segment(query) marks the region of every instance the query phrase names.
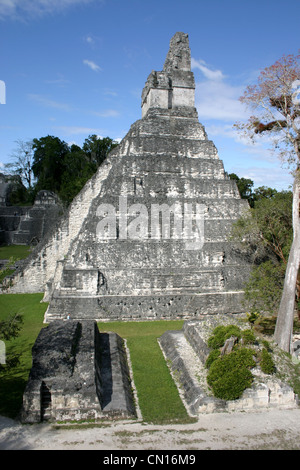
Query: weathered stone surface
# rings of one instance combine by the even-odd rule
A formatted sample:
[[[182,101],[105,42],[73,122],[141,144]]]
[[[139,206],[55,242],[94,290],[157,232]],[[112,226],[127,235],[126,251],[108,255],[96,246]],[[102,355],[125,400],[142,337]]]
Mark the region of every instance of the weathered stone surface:
[[[33,206],[28,207],[18,206],[5,206],[0,204],[0,243],[6,244],[29,245],[35,245],[42,240],[47,233],[52,230],[59,220],[63,213],[63,207],[57,195],[53,192],[44,190],[38,192]]]
[[[68,320],[52,322],[48,327],[42,329],[33,347],[33,362],[28,381],[24,394],[21,420],[26,423],[45,421],[58,421],[86,419],[94,419],[106,417],[135,417],[135,410],[130,385],[130,377],[122,339],[114,333],[100,333],[95,321],[86,321],[80,322]]]
[[[10,199],[11,193],[19,187],[22,186],[22,182],[20,176],[16,175],[12,175],[0,173],[0,207],[3,206],[10,206]]]
[[[206,410],[207,412],[220,410],[223,411],[225,406],[225,401],[208,395],[205,385],[198,380],[203,375],[204,369],[203,365],[198,355],[187,340],[182,330],[180,331],[166,331],[159,339],[159,343],[166,359],[172,371],[180,393],[189,413],[194,416],[198,414],[200,408]]]
[[[192,318],[204,313],[234,313],[242,311],[243,286],[250,269],[250,263],[238,251],[229,238],[232,223],[248,208],[247,202],[241,199],[235,182],[228,179],[213,142],[208,139],[203,125],[199,123],[194,103],[194,78],[190,68],[190,52],[187,34],[177,33],[170,41],[170,48],[163,70],[151,73],[142,94],[142,119],[134,123],[118,147],[111,152],[96,174],[73,201],[66,216],[56,231],[47,237],[29,259],[26,267],[15,276],[10,292],[28,292],[45,291],[45,300],[50,302],[45,321],[64,318],[71,313],[73,319],[120,319]],[[192,231],[187,236],[189,226]]]

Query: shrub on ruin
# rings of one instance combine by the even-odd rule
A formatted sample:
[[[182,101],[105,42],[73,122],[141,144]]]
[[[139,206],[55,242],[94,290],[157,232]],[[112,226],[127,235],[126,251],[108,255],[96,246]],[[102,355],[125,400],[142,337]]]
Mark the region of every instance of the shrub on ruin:
[[[241,331],[239,327],[235,325],[230,325],[226,326],[222,325],[218,325],[213,331],[213,332],[212,336],[208,339],[208,347],[214,349],[218,348],[223,346],[226,340],[232,336],[239,338],[237,339],[241,338]]]
[[[209,354],[206,360],[205,365],[206,368],[209,369],[212,363],[218,358],[219,358],[220,354],[220,350],[218,349],[213,349]]]
[[[241,332],[241,335],[242,341],[244,345],[255,344],[256,340],[256,339],[255,335],[251,329],[246,329]]]
[[[275,365],[271,355],[269,351],[265,348],[264,347],[261,353],[260,366],[260,367],[262,371],[266,374],[273,374],[275,371]]]
[[[256,366],[258,361],[262,371],[267,374],[272,374],[275,370],[273,359],[264,340],[259,341],[251,329],[242,330],[236,325],[219,325],[213,330],[212,335],[208,340],[208,345],[211,349],[205,364],[206,368],[209,369],[207,377],[207,382],[216,397],[227,400],[233,400],[239,398],[245,389],[251,386],[253,380],[253,376],[250,369]],[[227,352],[222,349],[227,339],[234,337],[237,339],[231,350]],[[257,348],[251,347],[260,343],[264,344],[261,352],[257,352]]]
[[[253,380],[253,376],[249,369],[255,366],[256,364],[253,358],[253,349],[243,348],[222,356],[213,361],[209,369],[207,380],[208,385],[212,388],[214,395],[219,398],[227,400],[234,400],[240,397],[243,392],[246,388],[250,387]]]

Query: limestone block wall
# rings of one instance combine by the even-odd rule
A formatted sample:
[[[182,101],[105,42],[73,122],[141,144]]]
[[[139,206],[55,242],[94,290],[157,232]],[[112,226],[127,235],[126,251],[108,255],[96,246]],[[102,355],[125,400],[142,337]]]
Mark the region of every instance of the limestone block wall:
[[[0,243],[7,244],[28,245],[33,244],[37,244],[45,235],[57,221],[63,213],[63,208],[56,194],[49,191],[40,191],[37,195],[33,206],[0,206]]]
[[[101,189],[101,186],[111,168],[112,164],[113,156],[106,160],[99,170],[87,183],[81,192],[74,199],[67,213],[58,222],[46,236],[27,259],[25,265],[21,270],[16,272],[12,279],[12,285],[7,292],[16,293],[26,293],[47,292],[47,283],[54,279],[57,263],[61,262],[67,254],[72,242],[76,238],[84,220],[88,213],[91,202]]]

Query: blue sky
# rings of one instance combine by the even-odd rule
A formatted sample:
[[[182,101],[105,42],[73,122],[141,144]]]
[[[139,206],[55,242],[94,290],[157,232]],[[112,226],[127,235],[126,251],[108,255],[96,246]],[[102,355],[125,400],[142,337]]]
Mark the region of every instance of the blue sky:
[[[90,133],[120,139],[124,137],[133,122],[141,118],[141,93],[150,70],[162,70],[171,37],[179,30],[189,34],[193,68],[196,82],[196,104],[200,121],[216,145],[227,172],[253,179],[255,187],[263,185],[287,190],[292,181],[288,169],[283,169],[279,160],[261,145],[251,146],[233,131],[233,123],[246,117],[247,113],[238,100],[246,86],[254,81],[261,69],[272,64],[284,54],[296,54],[300,46],[299,36],[300,0],[287,0],[283,3],[277,0],[153,0],[149,2],[142,0],[0,0],[0,78],[6,85],[6,104],[0,104],[0,166],[10,161],[18,139],[26,141],[52,134],[67,142],[81,145]]]

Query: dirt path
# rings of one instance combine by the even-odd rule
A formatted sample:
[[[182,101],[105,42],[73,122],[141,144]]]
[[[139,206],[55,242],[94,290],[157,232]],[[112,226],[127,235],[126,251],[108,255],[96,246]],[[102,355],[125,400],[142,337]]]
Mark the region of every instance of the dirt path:
[[[167,450],[171,451],[194,450],[266,450],[300,450],[300,409],[292,410],[273,410],[256,413],[252,412],[244,413],[219,413],[202,415],[196,423],[184,425],[148,425],[141,422],[125,422],[103,423],[101,427],[93,427],[86,429],[78,427],[77,429],[57,428],[49,424],[23,425],[4,417],[0,417],[0,449],[65,450]]]

